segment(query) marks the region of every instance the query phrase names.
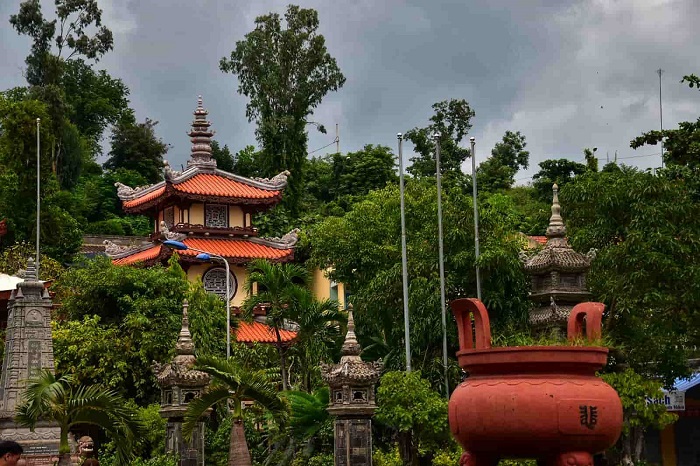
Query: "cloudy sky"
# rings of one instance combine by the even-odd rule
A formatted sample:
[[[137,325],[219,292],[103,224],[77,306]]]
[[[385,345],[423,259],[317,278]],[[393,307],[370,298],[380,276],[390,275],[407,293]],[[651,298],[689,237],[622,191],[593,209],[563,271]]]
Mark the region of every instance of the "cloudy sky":
[[[583,147],[597,147],[603,163],[617,151],[619,161],[645,168],[660,166],[659,147],[630,150],[629,141],[636,135],[659,126],[659,80],[656,69],[663,68],[663,126],[672,127],[680,121],[695,120],[700,113],[700,93],[678,83],[684,74],[700,72],[699,38],[700,1],[694,0],[411,0],[299,1],[300,6],[317,9],[329,52],[336,58],[348,81],[339,92],[329,94],[312,118],[332,131],[336,123],[340,126],[341,151],[354,151],[369,143],[396,147],[396,133],[427,124],[433,102],[451,98],[465,98],[476,112],[471,133],[477,140],[477,161],[484,159],[506,130],[520,130],[527,138],[532,169],[518,174],[519,183],[526,183],[541,160],[564,157],[581,161]],[[271,11],[283,13],[287,2],[266,0],[99,0],[105,24],[114,31],[115,47],[98,65],[129,85],[132,105],[141,121],[146,117],[160,121],[156,132],[172,146],[167,157],[175,168],[185,161],[189,153],[187,132],[198,93],[203,95],[218,140],[236,150],[254,143],[254,126],[245,119],[246,97],[238,95],[236,77],[220,72],[217,64],[253,26],[255,17]],[[22,84],[23,61],[29,50],[29,39],[18,36],[6,20],[18,10],[20,0],[0,0],[0,89]],[[310,134],[309,152],[332,142],[334,134]],[[45,12],[52,12],[52,0],[43,0]],[[334,145],[313,155],[330,152]]]

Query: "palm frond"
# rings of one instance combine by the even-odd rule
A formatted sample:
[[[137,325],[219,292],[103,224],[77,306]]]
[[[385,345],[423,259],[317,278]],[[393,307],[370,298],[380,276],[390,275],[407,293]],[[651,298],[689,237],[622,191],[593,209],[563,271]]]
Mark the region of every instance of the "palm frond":
[[[223,386],[214,386],[204,392],[202,396],[194,399],[190,402],[184,416],[183,431],[183,435],[188,442],[193,431],[199,421],[209,408],[222,401],[227,400],[230,396],[229,390]]]
[[[330,397],[330,393],[328,387],[323,387],[312,394],[300,391],[288,391],[283,394],[289,400],[291,413],[290,418],[290,425],[293,435],[303,440],[307,440],[315,435],[329,417],[327,409]]]

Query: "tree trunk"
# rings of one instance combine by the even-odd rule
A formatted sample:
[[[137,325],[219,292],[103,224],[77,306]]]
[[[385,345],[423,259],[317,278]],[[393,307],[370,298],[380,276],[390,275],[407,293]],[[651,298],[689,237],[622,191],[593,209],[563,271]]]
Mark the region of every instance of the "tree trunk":
[[[252,466],[252,462],[245,435],[243,420],[241,419],[235,419],[232,424],[230,439],[229,456],[228,466]]]
[[[412,432],[399,432],[398,436],[399,452],[402,462],[404,466],[419,466],[419,460],[416,449],[413,444]]]
[[[283,390],[286,391],[288,390],[287,382],[287,378],[286,361],[285,354],[282,343],[279,328],[275,325],[275,330],[277,341],[277,345],[278,353],[280,360],[281,371],[282,385]]]
[[[58,466],[72,466],[71,456],[70,453],[64,453],[59,455],[59,457]]]

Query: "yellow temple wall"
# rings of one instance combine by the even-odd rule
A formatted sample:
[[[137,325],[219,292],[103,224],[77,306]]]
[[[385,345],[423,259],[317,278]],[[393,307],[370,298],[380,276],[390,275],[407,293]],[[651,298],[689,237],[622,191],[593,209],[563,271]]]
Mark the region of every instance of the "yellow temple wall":
[[[237,285],[236,293],[231,301],[231,306],[241,306],[246,297],[244,286],[247,276],[247,272],[244,266],[233,265],[229,267],[231,272],[236,277]],[[187,279],[193,282],[202,278],[203,275],[209,268],[214,267],[222,266],[221,264],[211,263],[204,263],[202,264],[194,264],[189,267],[187,271]]]
[[[242,209],[238,206],[229,206],[229,227],[233,227],[238,226],[243,227],[243,217],[244,215]]]
[[[331,285],[331,281],[327,276],[327,270],[315,269],[312,273],[312,281],[311,286],[314,296],[319,300],[323,300],[330,299]],[[344,283],[337,283],[338,293],[337,301],[338,300],[340,309],[346,309]]]
[[[189,213],[189,223],[195,225],[199,224],[204,225],[204,207],[203,203],[195,203],[190,206]]]

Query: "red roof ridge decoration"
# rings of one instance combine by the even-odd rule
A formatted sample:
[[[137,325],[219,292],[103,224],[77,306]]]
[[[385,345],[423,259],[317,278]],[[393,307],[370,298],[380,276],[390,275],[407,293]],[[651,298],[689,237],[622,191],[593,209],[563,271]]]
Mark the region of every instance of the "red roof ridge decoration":
[[[243,343],[265,343],[278,344],[277,337],[274,328],[270,326],[257,321],[249,322],[242,321],[238,323],[238,328],[232,331],[236,341]],[[289,344],[295,341],[298,335],[297,332],[284,329],[279,329],[280,337],[282,344]]]

